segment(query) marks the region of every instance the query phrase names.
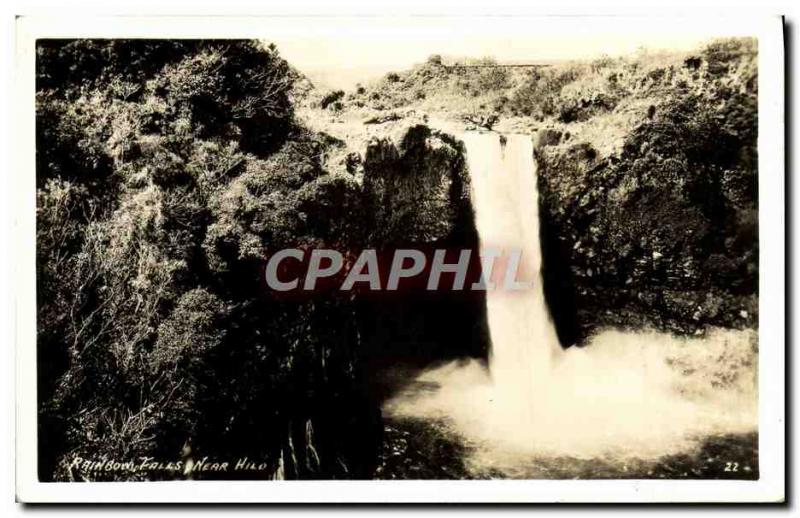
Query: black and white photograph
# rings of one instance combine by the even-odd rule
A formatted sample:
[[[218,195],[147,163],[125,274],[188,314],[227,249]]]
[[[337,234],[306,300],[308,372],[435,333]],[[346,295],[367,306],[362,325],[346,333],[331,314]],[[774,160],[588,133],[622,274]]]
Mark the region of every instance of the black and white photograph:
[[[327,495],[326,499],[405,501],[627,501],[779,501],[783,494],[783,89],[783,23],[780,17],[723,22],[533,18],[269,19],[85,20],[87,30],[58,30],[57,20],[18,19],[18,66],[25,139],[19,175],[20,240],[30,252],[17,318],[17,472],[33,501],[58,501],[132,488],[126,499],[190,500],[186,487],[216,502],[241,499],[223,488],[252,488],[252,500],[303,501],[285,482],[370,481],[381,496]],[[526,492],[526,487],[563,487],[577,480],[591,493]],[[515,492],[491,497],[488,482],[506,484]],[[403,494],[412,487],[429,492],[423,497]]]

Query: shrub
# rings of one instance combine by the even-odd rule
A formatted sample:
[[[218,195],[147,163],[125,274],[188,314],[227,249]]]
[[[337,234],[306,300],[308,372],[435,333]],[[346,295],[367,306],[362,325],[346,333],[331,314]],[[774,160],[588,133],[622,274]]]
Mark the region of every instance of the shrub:
[[[332,104],[338,101],[344,97],[344,91],[340,90],[335,90],[337,91],[332,91],[327,94],[321,99],[320,104],[321,109],[325,109]]]

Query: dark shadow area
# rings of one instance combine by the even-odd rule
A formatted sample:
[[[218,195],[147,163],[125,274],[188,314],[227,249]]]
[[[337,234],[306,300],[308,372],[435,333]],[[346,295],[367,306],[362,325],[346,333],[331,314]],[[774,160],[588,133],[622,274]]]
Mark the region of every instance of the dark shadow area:
[[[565,348],[577,344],[581,338],[581,331],[578,319],[575,282],[571,268],[570,254],[563,241],[558,239],[558,234],[552,222],[546,217],[540,199],[540,237],[542,260],[542,277],[544,297],[556,330],[561,346]]]
[[[361,294],[356,306],[361,350],[361,363],[369,377],[366,391],[374,402],[379,405],[416,377],[422,370],[450,361],[466,358],[484,359],[488,357],[490,340],[486,309],[485,291],[455,291],[448,289],[427,290],[424,285],[428,277],[427,270],[409,285],[397,291],[385,291]],[[472,248],[476,260],[471,263],[465,286],[477,281],[481,273],[476,244],[462,242],[465,248]],[[447,244],[435,244],[431,248],[455,249],[460,246],[449,240]],[[445,286],[452,282],[453,274],[442,274],[440,285]]]

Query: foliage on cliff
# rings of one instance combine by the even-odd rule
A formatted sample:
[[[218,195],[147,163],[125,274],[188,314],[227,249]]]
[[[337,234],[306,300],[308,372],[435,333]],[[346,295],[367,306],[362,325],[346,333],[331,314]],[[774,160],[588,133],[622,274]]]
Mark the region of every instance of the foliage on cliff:
[[[172,474],[89,473],[69,467],[74,458],[128,460],[146,456],[185,462],[206,456],[230,460],[241,454],[268,463],[269,469],[249,476],[331,477],[369,473],[372,451],[353,445],[362,439],[333,422],[359,422],[364,433],[372,433],[373,414],[356,393],[355,348],[357,344],[352,307],[336,299],[286,303],[265,297],[259,281],[264,250],[299,243],[313,244],[348,235],[355,182],[326,173],[320,162],[321,141],[294,123],[290,92],[295,75],[274,48],[248,41],[44,40],[37,47],[37,261],[40,475],[43,480],[188,476],[179,472]]]
[[[601,109],[590,103],[568,117],[573,124],[554,125],[541,133],[538,151],[542,208],[547,216],[551,296],[562,301],[571,294],[586,327],[607,321],[628,326],[648,323],[682,332],[692,332],[708,324],[735,327],[755,325],[757,317],[758,252],[757,247],[757,76],[755,42],[748,40],[720,40],[680,62],[651,69],[619,97],[611,96],[611,105]],[[610,143],[596,135],[592,125],[615,126],[621,139]],[[619,76],[606,76],[606,93],[620,87]]]
[[[273,48],[248,41],[42,40],[37,48],[37,254],[40,475],[43,480],[211,477],[270,478],[369,477],[377,463],[381,437],[379,402],[364,391],[365,357],[379,356],[393,343],[415,343],[420,355],[483,351],[486,330],[460,326],[462,350],[454,351],[451,328],[468,316],[480,328],[484,309],[480,299],[448,302],[435,294],[422,301],[384,304],[349,293],[319,293],[300,299],[276,297],[263,287],[263,267],[271,252],[284,248],[333,248],[348,255],[368,245],[384,249],[410,243],[459,247],[476,245],[462,146],[452,138],[417,125],[402,128],[394,137],[368,143],[362,153],[347,153],[345,143],[327,134],[313,132],[294,119],[295,73]],[[243,457],[267,464],[267,469],[245,474],[91,472],[71,464],[75,459],[124,461],[146,457],[188,464],[203,458],[230,460]]]
[[[469,197],[469,183],[466,171],[463,146],[454,139],[422,125],[416,125],[402,131],[398,142],[394,142],[391,138],[373,139],[368,143],[364,158],[364,188],[371,203],[369,211],[375,222],[370,238],[377,244],[396,242],[399,235],[406,243],[430,243],[444,239],[456,232],[474,226],[471,215]]]
[[[358,87],[351,91],[316,92],[310,99],[317,107],[336,113],[358,112],[373,113],[411,109],[432,115],[445,113],[456,117],[493,115],[501,119],[517,119],[518,126],[533,130],[551,125],[587,121],[602,113],[618,112],[618,116],[641,109],[632,99],[648,99],[657,103],[659,96],[670,94],[674,88],[704,88],[706,70],[713,75],[728,74],[728,67],[739,68],[740,63],[754,69],[754,61],[741,62],[742,45],[746,54],[753,54],[755,42],[743,39],[722,39],[709,44],[696,52],[639,50],[635,55],[616,57],[605,56],[598,59],[531,63],[501,63],[490,57],[477,59],[445,58],[435,55],[405,71],[391,72],[379,80]],[[645,114],[650,105],[644,105]]]
[[[479,273],[478,237],[473,212],[463,144],[453,137],[420,124],[403,125],[394,134],[369,140],[362,161],[365,208],[370,220],[364,224],[368,246],[387,251],[399,248],[426,250],[443,249],[452,252],[467,249],[473,250],[469,282],[477,281]],[[485,358],[489,347],[484,292],[428,290],[422,285],[396,291],[373,294],[360,302],[361,334],[369,364],[380,367],[383,361],[396,367],[399,362],[417,365],[467,356]],[[419,278],[428,278],[430,264]]]

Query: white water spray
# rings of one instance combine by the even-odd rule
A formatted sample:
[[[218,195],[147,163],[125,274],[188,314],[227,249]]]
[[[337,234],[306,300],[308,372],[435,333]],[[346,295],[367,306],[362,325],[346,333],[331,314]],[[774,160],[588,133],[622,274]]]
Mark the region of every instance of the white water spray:
[[[595,336],[586,347],[561,351],[544,299],[540,274],[541,260],[536,173],[530,136],[507,135],[502,143],[498,134],[468,133],[462,138],[466,145],[478,231],[483,248],[522,249],[519,276],[533,281],[533,289],[522,291],[487,291],[487,313],[491,339],[489,371],[477,361],[455,363],[421,374],[419,386],[430,386],[433,381],[439,388],[431,393],[418,390],[414,384],[384,407],[391,414],[450,421],[455,431],[477,446],[481,461],[513,472],[512,464],[530,462],[531,456],[587,458],[654,458],[686,450],[712,434],[749,432],[756,428],[756,335],[755,331],[712,330],[703,338],[686,339],[662,333],[606,331]]]

